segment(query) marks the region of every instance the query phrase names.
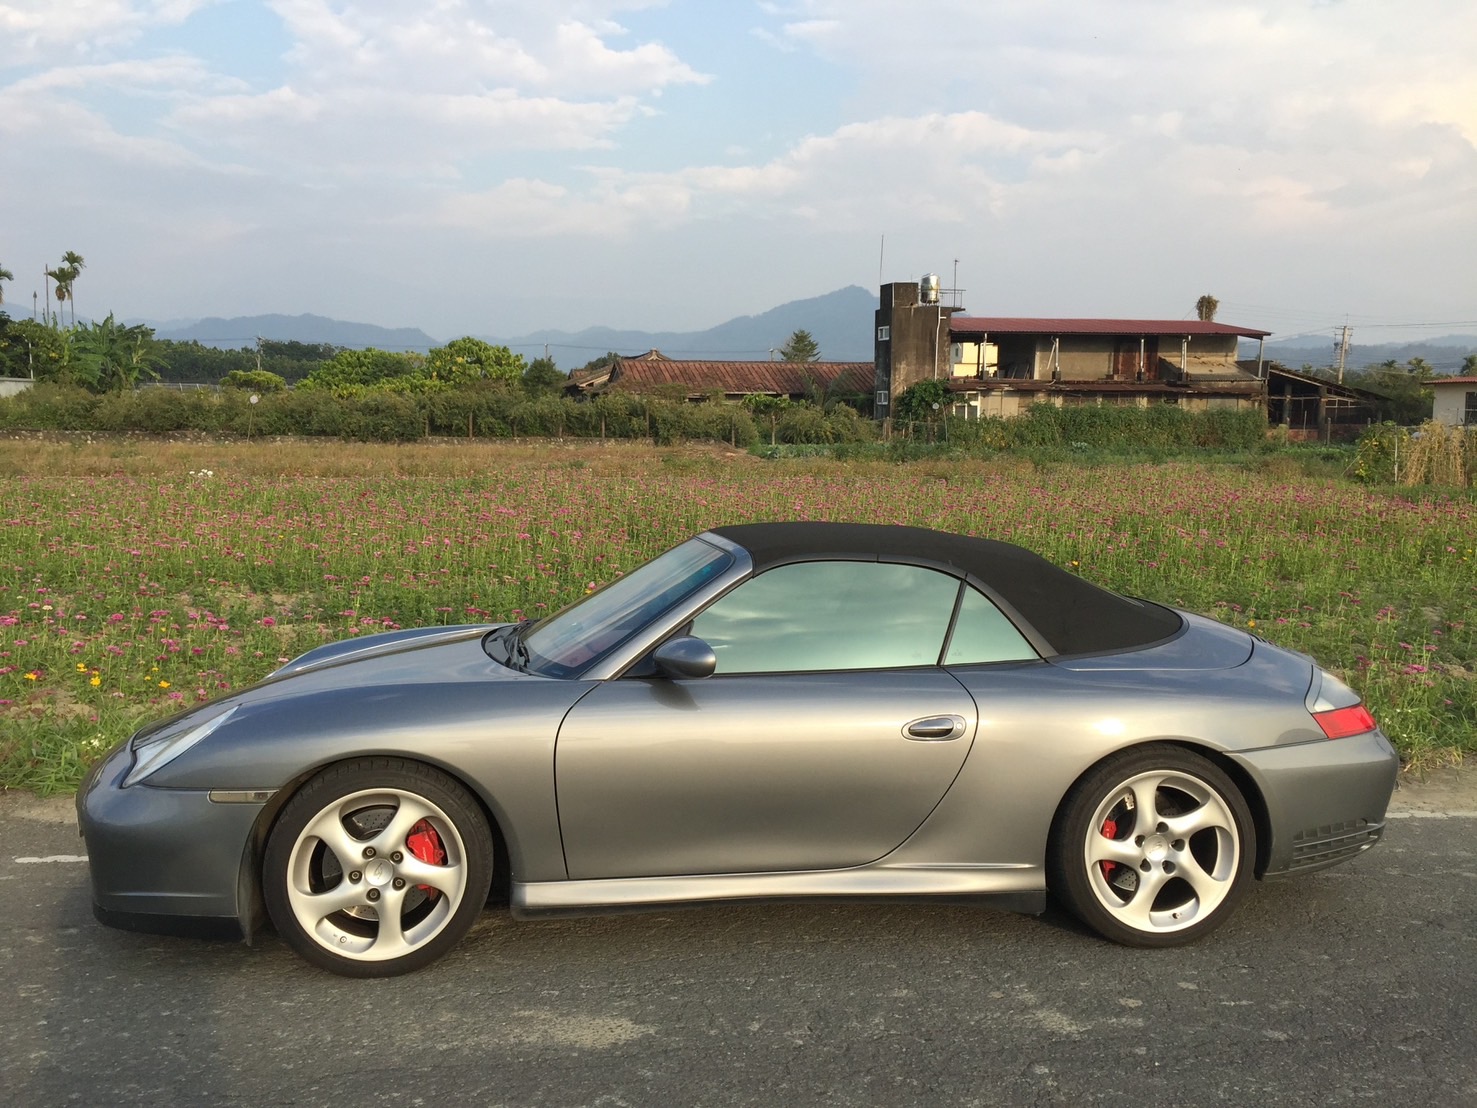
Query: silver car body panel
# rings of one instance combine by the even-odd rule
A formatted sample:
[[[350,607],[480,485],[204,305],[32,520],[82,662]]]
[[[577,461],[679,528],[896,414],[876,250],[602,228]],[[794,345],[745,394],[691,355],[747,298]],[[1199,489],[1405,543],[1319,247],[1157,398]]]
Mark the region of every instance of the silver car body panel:
[[[839,870],[719,874],[512,884],[511,902],[512,914],[523,918],[603,912],[678,905],[716,904],[781,898],[810,900],[831,898],[960,897],[989,899],[1017,911],[1040,912],[1044,906],[1044,884],[1038,868],[984,863],[953,866],[915,866],[880,862],[865,866]]]
[[[569,876],[574,879],[841,868],[861,865],[888,854],[922,824],[952,784],[971,747],[976,711],[971,697],[947,671],[932,669],[875,672],[716,676],[701,680],[625,679],[603,683],[568,713],[558,739],[556,780]],[[903,734],[909,722],[943,714],[964,720],[960,738],[921,742]]]

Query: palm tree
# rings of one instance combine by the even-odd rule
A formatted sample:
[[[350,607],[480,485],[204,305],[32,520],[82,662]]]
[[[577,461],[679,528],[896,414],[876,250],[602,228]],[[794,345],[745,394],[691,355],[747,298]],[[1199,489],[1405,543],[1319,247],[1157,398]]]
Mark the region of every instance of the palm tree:
[[[73,251],[66,251],[63,257],[62,263],[54,269],[46,271],[47,276],[56,282],[55,294],[59,307],[64,302],[73,298],[73,283],[85,266],[85,262],[82,256]],[[75,301],[73,301],[72,323],[76,323]]]
[[[68,275],[67,286],[68,297],[72,300],[72,319],[74,326],[76,322],[75,299],[73,292],[73,283],[85,266],[85,262],[82,256],[74,251],[69,250],[64,253],[63,260],[63,265]]]
[[[62,316],[64,312],[63,304],[69,298],[71,277],[65,265],[52,269],[46,270],[46,275],[55,282],[54,293],[58,306],[58,317]],[[59,318],[56,322],[56,326],[60,327],[61,323]]]
[[[1196,302],[1195,308],[1198,320],[1208,322],[1213,321],[1219,306],[1219,300],[1212,295],[1206,294],[1199,297]]]
[[[14,274],[2,265],[0,265],[0,304],[4,304],[4,293],[3,282],[10,281],[14,280]]]

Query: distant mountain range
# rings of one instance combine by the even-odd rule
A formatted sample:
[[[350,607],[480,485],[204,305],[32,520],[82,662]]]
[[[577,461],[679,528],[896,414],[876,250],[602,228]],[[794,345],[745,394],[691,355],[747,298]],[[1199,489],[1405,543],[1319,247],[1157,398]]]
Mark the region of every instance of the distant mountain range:
[[[822,361],[871,361],[873,357],[873,313],[877,306],[876,294],[852,285],[822,296],[789,302],[758,315],[738,317],[700,332],[651,332],[594,327],[575,332],[545,330],[511,338],[481,336],[531,358],[542,355],[545,345],[560,368],[578,367],[610,351],[633,356],[654,349],[678,360],[768,360],[796,330],[807,330],[819,347]]]
[[[548,352],[562,369],[577,368],[609,351],[632,356],[655,348],[677,359],[764,360],[785,343],[795,330],[806,329],[817,343],[824,361],[869,361],[873,358],[872,325],[876,297],[863,288],[852,286],[822,296],[789,302],[758,315],[737,317],[707,330],[694,332],[650,332],[594,326],[577,332],[546,330],[511,337],[482,334],[475,336],[533,358]],[[258,337],[351,347],[425,351],[444,342],[416,328],[391,328],[336,320],[314,315],[263,315],[259,316],[159,322],[135,320],[153,327],[158,338],[232,349],[254,346]]]
[[[1359,369],[1391,360],[1403,365],[1414,357],[1423,358],[1439,375],[1460,372],[1467,354],[1477,352],[1477,335],[1450,335],[1416,342],[1376,344],[1351,344],[1345,363],[1348,368]],[[1336,352],[1331,341],[1311,344],[1304,340],[1277,341],[1268,340],[1264,356],[1294,370],[1308,364],[1318,369],[1336,365]],[[1253,359],[1256,355],[1256,343],[1242,343],[1240,357]]]
[[[418,328],[387,328],[371,324],[347,322],[309,314],[295,316],[269,314],[257,316],[224,318],[213,317],[197,320],[153,324],[156,338],[178,341],[197,341],[206,346],[229,349],[255,346],[258,337],[271,340],[330,344],[343,347],[425,351],[441,343]]]
[[[873,313],[878,305],[875,294],[856,285],[820,296],[788,302],[758,315],[737,317],[701,332],[654,332],[593,326],[579,331],[543,330],[515,336],[477,335],[487,341],[506,346],[532,360],[547,351],[563,370],[577,368],[609,351],[632,356],[657,348],[669,357],[688,360],[766,360],[797,330],[804,329],[816,340],[824,361],[870,361],[873,356]],[[258,337],[358,348],[369,347],[401,351],[425,351],[444,342],[417,328],[390,328],[311,315],[277,315],[150,322],[159,338],[227,348],[253,347]],[[1419,356],[1441,373],[1459,372],[1466,354],[1477,351],[1477,335],[1451,335],[1418,342],[1352,345],[1346,364],[1355,369],[1393,359],[1401,364]],[[1335,358],[1331,342],[1310,343],[1306,339],[1281,342],[1268,340],[1265,355],[1291,368],[1330,366]],[[1256,344],[1242,344],[1242,357],[1255,357]]]

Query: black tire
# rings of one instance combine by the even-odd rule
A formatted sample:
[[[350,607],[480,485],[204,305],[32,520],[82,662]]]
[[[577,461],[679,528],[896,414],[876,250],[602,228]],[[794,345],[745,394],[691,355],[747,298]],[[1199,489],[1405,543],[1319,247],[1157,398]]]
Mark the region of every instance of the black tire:
[[[1052,893],[1082,922],[1107,939],[1135,947],[1167,947],[1195,941],[1221,925],[1248,891],[1255,870],[1256,830],[1248,805],[1232,779],[1209,759],[1174,745],[1154,744],[1114,754],[1085,775],[1065,797],[1054,821],[1048,856],[1048,882]]]
[[[348,977],[388,977],[421,969],[450,950],[472,926],[488,898],[494,862],[492,833],[478,805],[459,783],[435,768],[397,758],[363,758],[326,768],[307,781],[284,807],[268,837],[262,865],[264,899],[275,929],[298,954],[318,967]]]

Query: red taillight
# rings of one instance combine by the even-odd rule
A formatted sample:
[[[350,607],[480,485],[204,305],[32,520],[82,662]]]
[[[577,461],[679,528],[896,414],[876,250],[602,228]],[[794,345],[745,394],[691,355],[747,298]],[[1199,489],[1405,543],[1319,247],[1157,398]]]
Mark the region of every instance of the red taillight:
[[[1364,734],[1377,729],[1377,724],[1372,715],[1362,703],[1347,707],[1313,713],[1313,717],[1328,739],[1335,739]]]

